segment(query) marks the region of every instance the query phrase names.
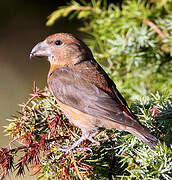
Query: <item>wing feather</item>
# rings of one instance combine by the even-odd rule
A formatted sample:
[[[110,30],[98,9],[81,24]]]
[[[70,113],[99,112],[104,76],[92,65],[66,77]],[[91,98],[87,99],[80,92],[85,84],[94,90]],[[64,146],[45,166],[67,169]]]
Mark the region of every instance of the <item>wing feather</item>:
[[[49,77],[49,79],[48,83],[55,97],[64,104],[68,105],[83,112],[93,116],[96,118],[101,120],[104,119],[119,123],[119,124],[123,125],[127,125],[131,127],[135,126],[135,122],[128,116],[124,113],[123,109],[120,104],[113,99],[109,94],[105,92],[100,88],[99,88],[94,84],[89,82],[81,76],[83,75],[79,73],[78,73],[70,68],[66,67],[65,68],[57,69],[53,71]]]

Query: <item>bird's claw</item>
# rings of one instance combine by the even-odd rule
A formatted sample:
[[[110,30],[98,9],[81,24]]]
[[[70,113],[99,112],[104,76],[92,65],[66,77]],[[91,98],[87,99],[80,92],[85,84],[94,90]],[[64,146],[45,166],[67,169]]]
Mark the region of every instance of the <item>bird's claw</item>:
[[[88,138],[88,140],[89,140],[93,143],[94,143],[98,146],[100,146],[100,142],[95,140],[91,137],[92,138]]]
[[[67,146],[63,147],[65,148],[60,148],[58,149],[59,153],[60,151],[66,153],[64,154],[68,154],[71,150],[71,148]]]
[[[93,154],[92,150],[90,149],[92,148],[84,147],[82,148],[76,148],[76,150],[81,151],[90,151],[91,154]]]

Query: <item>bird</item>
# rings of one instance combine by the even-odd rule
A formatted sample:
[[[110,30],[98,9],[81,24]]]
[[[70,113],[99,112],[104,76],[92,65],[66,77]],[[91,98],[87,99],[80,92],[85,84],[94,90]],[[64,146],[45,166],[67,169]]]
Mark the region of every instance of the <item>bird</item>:
[[[59,105],[66,116],[73,125],[81,129],[82,136],[70,146],[65,148],[61,148],[62,151],[69,152],[79,146],[84,140],[88,140],[97,145],[101,143],[93,138],[99,133],[101,129],[116,129],[122,131],[126,131],[134,135],[146,144],[152,149],[157,145],[158,139],[153,135],[151,133],[148,128],[142,125],[131,110],[124,98],[118,90],[115,84],[94,58],[92,52],[84,42],[72,34],[70,33],[57,33],[47,37],[46,39],[34,46],[30,54],[30,58],[34,57],[38,57],[46,59],[50,62],[50,68],[48,73],[47,82],[49,90],[54,96],[58,105]]]

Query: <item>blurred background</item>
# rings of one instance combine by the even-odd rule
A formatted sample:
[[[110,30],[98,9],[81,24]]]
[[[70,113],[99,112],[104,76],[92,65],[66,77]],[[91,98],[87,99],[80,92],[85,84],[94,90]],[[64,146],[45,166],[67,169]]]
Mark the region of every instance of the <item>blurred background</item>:
[[[8,137],[4,137],[3,127],[9,123],[5,120],[8,118],[10,119],[11,115],[16,114],[16,112],[20,107],[17,105],[27,101],[28,95],[32,91],[33,81],[36,81],[38,87],[42,88],[46,86],[46,78],[49,67],[49,65],[47,61],[36,59],[29,60],[29,54],[34,45],[41,41],[49,35],[58,32],[71,32],[75,34],[81,36],[76,30],[81,24],[78,20],[67,21],[69,20],[63,19],[59,20],[54,26],[48,27],[45,24],[49,15],[61,5],[65,5],[67,1],[63,2],[63,1],[50,0],[52,1],[44,0],[31,0],[27,1],[23,0],[11,0],[9,1],[0,1],[0,16],[1,18],[0,25],[0,80],[1,83],[0,90],[0,147],[7,145]]]

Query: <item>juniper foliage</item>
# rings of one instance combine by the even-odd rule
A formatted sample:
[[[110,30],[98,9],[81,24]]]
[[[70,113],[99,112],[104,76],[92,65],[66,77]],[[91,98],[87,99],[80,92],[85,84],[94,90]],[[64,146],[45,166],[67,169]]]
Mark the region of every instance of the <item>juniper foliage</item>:
[[[122,179],[170,179],[172,175],[171,173],[172,153],[170,145],[171,141],[171,135],[172,103],[172,95],[164,95],[160,94],[152,95],[145,99],[141,99],[131,106],[131,107],[141,122],[145,125],[157,136],[165,143],[160,144],[153,150],[146,145],[131,134],[124,132],[120,132],[116,130],[109,130],[103,131],[95,138],[102,143],[100,147],[87,141],[83,142],[80,147],[90,147],[93,152],[76,149],[67,154],[58,151],[58,149],[64,146],[69,146],[77,140],[81,134],[80,130],[69,123],[67,118],[63,115],[54,98],[47,89],[42,91],[35,87],[34,90],[29,99],[25,104],[21,105],[21,109],[18,115],[9,120],[10,124],[6,128],[6,132],[12,139],[9,146],[0,149],[1,178],[3,179],[11,172],[17,175],[25,175],[25,170],[27,169],[31,170],[31,175],[37,175],[37,179]],[[168,145],[168,147],[166,146],[165,141]]]
[[[172,21],[172,1],[166,1],[162,0],[158,1],[132,0],[123,0],[121,6],[112,3],[108,4],[106,0],[103,1],[99,0],[97,1],[93,0],[89,2],[82,0],[80,3],[73,1],[67,6],[60,8],[52,13],[47,21],[47,25],[52,25],[59,17],[68,17],[70,19],[76,16],[79,19],[83,20],[85,26],[80,29],[90,35],[90,38],[84,39],[92,50],[95,57],[106,70],[111,77],[116,82],[117,86],[124,95],[130,99],[134,100],[141,96],[145,96],[151,93],[156,93],[156,91],[162,91],[172,89],[172,79],[171,81],[172,73]]]

